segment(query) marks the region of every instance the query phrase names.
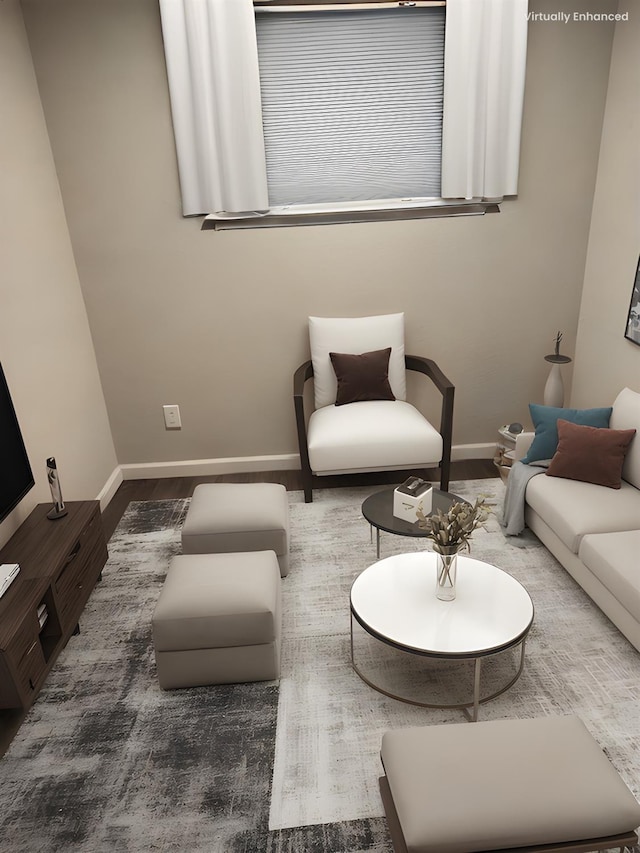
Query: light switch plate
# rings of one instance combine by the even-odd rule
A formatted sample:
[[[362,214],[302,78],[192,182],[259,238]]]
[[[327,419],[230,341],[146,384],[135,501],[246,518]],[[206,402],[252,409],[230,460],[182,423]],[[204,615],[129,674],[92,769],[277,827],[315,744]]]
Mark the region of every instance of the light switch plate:
[[[166,429],[181,429],[181,419],[178,405],[164,405],[163,409],[165,425]]]

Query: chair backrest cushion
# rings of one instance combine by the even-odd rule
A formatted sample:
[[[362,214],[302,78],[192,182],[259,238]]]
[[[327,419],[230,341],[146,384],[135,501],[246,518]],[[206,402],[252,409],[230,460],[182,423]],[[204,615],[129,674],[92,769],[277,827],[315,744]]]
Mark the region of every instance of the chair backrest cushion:
[[[329,356],[329,352],[360,354],[392,347],[389,362],[389,382],[394,395],[399,400],[406,400],[406,383],[404,337],[404,313],[354,318],[331,318],[309,317],[309,331],[311,354],[314,373],[315,408],[336,404],[337,382],[335,372]]]
[[[640,490],[640,440],[638,436],[640,432],[640,394],[627,387],[620,391],[614,402],[609,426],[613,429],[619,430],[630,429],[636,429],[637,433],[633,440],[627,453],[622,471],[622,478]]]

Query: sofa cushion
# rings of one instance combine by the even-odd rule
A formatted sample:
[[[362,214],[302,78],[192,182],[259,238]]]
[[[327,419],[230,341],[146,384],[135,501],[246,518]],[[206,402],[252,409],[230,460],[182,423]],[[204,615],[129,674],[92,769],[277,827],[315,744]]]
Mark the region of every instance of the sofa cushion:
[[[592,484],[569,479],[548,477],[541,474],[530,479],[526,489],[526,502],[546,523],[570,551],[577,554],[583,536],[590,533],[604,533],[638,529],[640,517],[640,490],[623,481],[619,490],[611,490]]]
[[[417,409],[407,402],[397,401],[369,401],[340,406],[325,406],[313,412],[309,420],[308,433],[309,458],[312,471],[321,474],[414,467],[428,467],[438,463],[442,457],[442,437]]]
[[[557,423],[559,418],[578,424],[607,428],[613,408],[575,409],[545,406],[531,403],[529,407],[531,416],[535,429],[535,437],[526,455],[521,461],[526,464],[539,460],[551,459],[555,454],[558,442]]]
[[[567,478],[591,483],[610,488],[619,489],[621,485],[621,474],[626,453],[635,436],[636,430],[617,430],[580,425],[558,418],[557,425],[559,440],[557,449],[546,472],[547,476]]]
[[[618,395],[614,403],[609,426],[614,429],[633,429],[640,430],[640,393],[635,392],[628,388],[624,388]],[[622,473],[622,478],[640,490],[640,440],[636,439],[632,443],[624,463]]]
[[[638,556],[640,552],[640,529],[630,531],[611,533],[586,535],[582,540],[578,553],[581,560],[586,566],[629,612],[635,619],[640,620],[640,575],[638,569]]]
[[[388,380],[388,370],[391,347],[361,354],[351,354],[330,352],[330,358],[336,375],[337,385],[336,405],[342,405],[370,400],[396,400]]]
[[[404,336],[404,313],[386,315],[352,318],[331,318],[309,317],[309,335],[312,361],[314,373],[314,388],[315,408],[335,404],[337,389],[336,375],[331,364],[329,353],[333,352],[357,354],[392,347],[389,363],[389,383],[397,400],[406,400],[406,382]]]
[[[552,716],[535,719],[493,720],[474,723],[403,728],[385,732],[382,739],[381,757],[407,851],[413,853],[465,853],[469,851],[491,851],[547,845],[556,850],[559,844],[589,838],[599,838],[634,830],[640,820],[640,806],[583,722],[575,716]]]

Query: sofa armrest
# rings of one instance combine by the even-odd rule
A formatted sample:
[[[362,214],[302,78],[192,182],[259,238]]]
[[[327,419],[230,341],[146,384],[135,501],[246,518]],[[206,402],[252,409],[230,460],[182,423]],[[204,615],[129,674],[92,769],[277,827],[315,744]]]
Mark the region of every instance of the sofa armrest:
[[[514,457],[515,461],[520,461],[527,453],[532,443],[536,433],[532,431],[525,431],[517,435],[516,440]]]

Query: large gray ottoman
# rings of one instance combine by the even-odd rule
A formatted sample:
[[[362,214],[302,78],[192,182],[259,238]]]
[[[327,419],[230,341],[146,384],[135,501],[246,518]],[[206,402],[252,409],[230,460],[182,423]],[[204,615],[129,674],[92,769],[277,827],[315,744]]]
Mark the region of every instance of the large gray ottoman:
[[[640,824],[640,806],[579,718],[568,716],[536,719],[487,721],[471,724],[441,725],[393,730],[383,735],[381,757],[386,772],[379,784],[396,853],[472,853],[502,850],[517,851],[552,850],[595,851],[636,844],[635,830]]]
[[[270,483],[240,484],[201,484],[195,488],[182,531],[182,550],[184,554],[221,553],[261,550],[273,550],[277,556],[282,577],[287,575],[289,568],[289,513],[286,489],[283,485]]]
[[[281,626],[281,585],[278,561],[272,550],[245,553],[197,555],[180,555],[173,558],[152,618],[153,638],[159,684],[164,689],[190,687],[215,684],[270,680],[279,678]]]

